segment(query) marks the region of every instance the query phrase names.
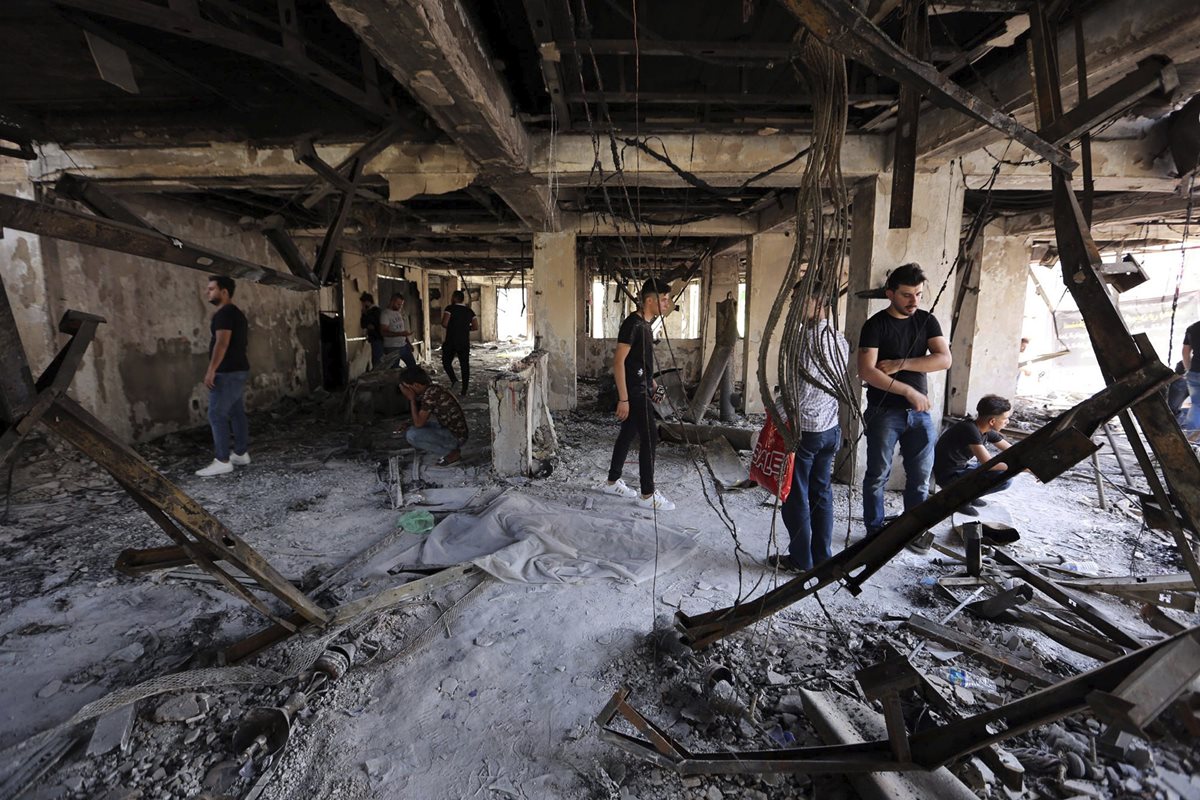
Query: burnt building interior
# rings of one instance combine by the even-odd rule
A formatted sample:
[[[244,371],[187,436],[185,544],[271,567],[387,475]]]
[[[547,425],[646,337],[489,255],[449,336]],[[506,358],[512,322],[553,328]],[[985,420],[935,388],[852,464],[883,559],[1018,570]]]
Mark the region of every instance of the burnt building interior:
[[[520,0],[10,0],[0,5],[0,664],[0,796],[15,798],[786,798],[1200,797],[1200,436],[1191,423],[1190,326],[1200,318],[1195,177],[1200,165],[1200,12],[1194,0]],[[883,527],[867,525],[868,378],[860,376],[860,331],[892,302],[889,274],[908,263],[923,268],[922,306],[941,325],[951,366],[928,371],[926,414],[938,433],[971,418],[984,397],[1012,398],[1000,449],[984,467],[910,497],[918,462],[899,458],[888,476]],[[838,403],[831,556],[805,570],[788,569],[782,463],[800,465],[803,438],[791,429],[815,387]],[[624,417],[613,363],[647,280],[670,284],[654,326],[653,479],[663,495],[614,495],[609,458]],[[216,417],[214,290],[244,312],[246,450],[210,461]],[[439,460],[413,437],[427,408],[411,395],[409,357],[462,409],[461,447]],[[849,360],[822,378],[803,366],[816,306],[849,344]],[[450,326],[460,305],[471,308],[471,381],[452,372]],[[402,356],[368,328],[374,305],[404,312]]]

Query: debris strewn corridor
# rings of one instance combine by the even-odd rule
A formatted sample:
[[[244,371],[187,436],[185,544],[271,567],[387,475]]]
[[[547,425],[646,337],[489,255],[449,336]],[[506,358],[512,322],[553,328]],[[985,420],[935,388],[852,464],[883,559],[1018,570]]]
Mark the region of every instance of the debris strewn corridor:
[[[1200,308],[1195,175],[1200,168],[1200,20],[1192,0],[746,0],[741,3],[620,0],[10,0],[0,12],[0,798],[49,800],[475,798],[627,800],[821,798],[1200,798]]]

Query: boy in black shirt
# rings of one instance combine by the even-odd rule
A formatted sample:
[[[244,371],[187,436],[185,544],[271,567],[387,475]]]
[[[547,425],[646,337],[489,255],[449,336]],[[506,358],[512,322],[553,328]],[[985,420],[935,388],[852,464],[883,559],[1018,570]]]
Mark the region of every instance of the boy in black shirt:
[[[930,413],[926,374],[948,369],[952,363],[949,346],[936,319],[929,313],[918,308],[926,278],[919,265],[912,263],[895,268],[887,278],[886,291],[891,306],[869,318],[862,328],[858,344],[857,363],[859,377],[867,384],[867,407],[864,413],[867,459],[863,490],[864,523],[870,536],[884,527],[884,490],[890,474],[895,446],[899,444],[905,471],[904,510],[908,511],[926,500],[936,434]]]
[[[652,401],[657,385],[653,379],[654,367],[653,338],[651,324],[656,317],[668,313],[673,306],[669,283],[651,278],[642,286],[640,309],[629,315],[622,323],[614,356],[613,369],[619,399],[615,413],[622,425],[614,447],[607,483],[601,487],[604,492],[624,497],[638,497],[637,505],[658,510],[673,510],[675,505],[654,488],[654,453],[657,442]],[[640,494],[622,480],[621,473],[634,437],[639,438],[639,460]]]
[[[1007,399],[994,395],[986,395],[977,403],[977,417],[973,420],[963,420],[950,427],[938,440],[935,450],[934,474],[938,485],[943,487],[977,469],[992,458],[984,443],[992,444],[1002,451],[1011,446],[999,432],[1006,425],[1011,414],[1011,404]],[[987,502],[977,499],[958,511],[970,516],[979,516],[974,507],[983,507]],[[989,490],[989,494],[1007,489],[1012,484],[1010,479]],[[991,468],[997,471],[1006,471],[1006,465],[1000,464]],[[973,458],[978,462],[975,466],[969,466]]]
[[[464,303],[466,297],[462,291],[455,291],[452,295],[452,303],[444,309],[441,322],[445,330],[445,337],[442,347],[442,356],[443,366],[453,388],[457,381],[453,367],[453,361],[457,356],[462,374],[462,385],[461,396],[465,397],[468,393],[469,379],[470,333],[479,328],[475,312]]]
[[[196,476],[209,477],[231,473],[236,465],[242,466],[250,464],[248,450],[248,422],[242,400],[249,369],[247,354],[248,320],[232,300],[236,285],[234,280],[225,276],[211,276],[207,288],[207,300],[218,309],[211,320],[210,361],[204,379],[205,386],[210,390],[208,415],[214,440],[215,458],[212,463],[196,472]],[[232,454],[230,448],[230,428],[234,437]]]

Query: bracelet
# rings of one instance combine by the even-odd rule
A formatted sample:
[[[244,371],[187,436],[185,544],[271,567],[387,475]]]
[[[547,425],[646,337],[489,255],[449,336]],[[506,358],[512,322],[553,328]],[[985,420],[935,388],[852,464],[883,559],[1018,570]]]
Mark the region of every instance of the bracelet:
[[[629,403],[629,401],[627,400],[620,400],[619,398],[618,403],[618,404],[623,403]]]

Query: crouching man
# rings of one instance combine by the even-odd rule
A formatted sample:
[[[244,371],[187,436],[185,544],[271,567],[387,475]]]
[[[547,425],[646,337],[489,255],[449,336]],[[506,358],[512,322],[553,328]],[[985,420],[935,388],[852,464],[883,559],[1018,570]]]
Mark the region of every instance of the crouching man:
[[[440,457],[438,465],[448,465],[461,459],[460,449],[470,436],[465,415],[457,400],[450,391],[439,385],[432,383],[428,374],[421,367],[410,367],[400,372],[399,387],[403,395],[409,400],[412,422],[406,433],[406,439],[416,449],[432,453]]]
[[[1006,426],[1011,414],[1011,404],[1007,399],[994,395],[986,395],[977,403],[977,415],[974,420],[966,419],[955,424],[945,431],[938,440],[935,448],[934,475],[939,486],[943,487],[977,469],[992,458],[984,443],[993,445],[1002,451],[1008,449],[1010,443],[998,432]],[[987,506],[986,500],[977,499],[957,511],[967,516],[980,516],[975,507]],[[988,494],[1005,490],[1011,485],[1011,478],[989,490]],[[1007,471],[1007,465],[999,464],[990,468],[995,471]]]

